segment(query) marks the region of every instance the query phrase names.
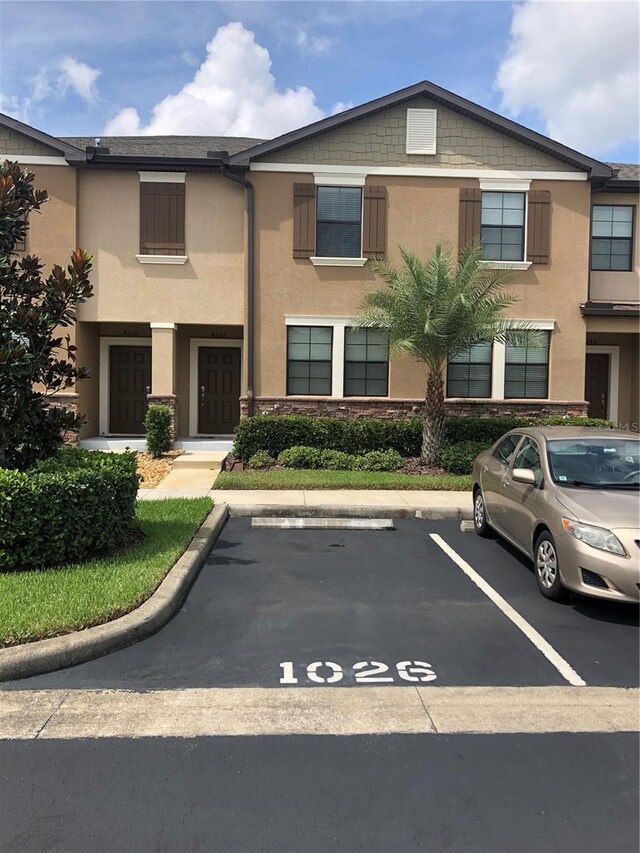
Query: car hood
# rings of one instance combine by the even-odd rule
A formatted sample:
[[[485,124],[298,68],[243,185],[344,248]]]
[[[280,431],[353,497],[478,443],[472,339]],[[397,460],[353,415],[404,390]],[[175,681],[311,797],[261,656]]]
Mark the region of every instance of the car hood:
[[[610,529],[638,528],[640,524],[640,504],[638,491],[593,490],[585,488],[557,488],[556,495],[558,501],[580,521],[593,524]]]

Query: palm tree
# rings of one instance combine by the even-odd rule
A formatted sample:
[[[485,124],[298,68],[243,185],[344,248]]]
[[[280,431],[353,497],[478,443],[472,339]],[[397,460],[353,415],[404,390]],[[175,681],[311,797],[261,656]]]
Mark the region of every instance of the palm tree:
[[[386,284],[366,294],[354,322],[354,326],[382,329],[388,334],[391,355],[410,356],[424,364],[427,372],[421,456],[422,464],[435,465],[444,440],[444,371],[448,361],[475,344],[494,340],[518,346],[540,346],[540,336],[527,325],[505,318],[502,313],[519,299],[501,290],[512,278],[509,270],[494,270],[482,265],[481,249],[478,245],[469,246],[461,251],[457,262],[451,253],[438,244],[426,264],[410,252],[400,247],[404,264],[400,269],[383,262],[375,263],[374,270]]]

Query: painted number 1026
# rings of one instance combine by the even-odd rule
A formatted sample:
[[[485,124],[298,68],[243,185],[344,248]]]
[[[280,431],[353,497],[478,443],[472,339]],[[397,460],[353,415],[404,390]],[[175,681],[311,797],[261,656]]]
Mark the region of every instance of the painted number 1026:
[[[393,670],[384,663],[377,661],[361,661],[354,663],[349,672],[356,684],[390,684],[399,681],[414,683],[424,683],[434,681],[437,677],[430,664],[423,661],[409,660],[396,663]],[[306,666],[306,678],[310,681],[318,684],[331,685],[343,681],[345,673],[340,665],[331,661],[315,661]],[[296,685],[300,683],[298,678],[294,673],[294,664],[291,660],[280,663],[281,672],[280,685]]]

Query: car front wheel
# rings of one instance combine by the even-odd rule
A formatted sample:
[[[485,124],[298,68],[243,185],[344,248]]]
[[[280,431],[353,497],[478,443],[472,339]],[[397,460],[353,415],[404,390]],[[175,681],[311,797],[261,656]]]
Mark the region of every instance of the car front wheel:
[[[543,596],[556,601],[566,598],[567,592],[561,581],[558,556],[553,536],[546,530],[536,540],[534,555],[535,574],[539,589]]]
[[[491,536],[491,529],[488,524],[486,518],[486,509],[481,489],[478,487],[474,495],[474,505],[473,518],[475,531],[481,537],[486,538]]]

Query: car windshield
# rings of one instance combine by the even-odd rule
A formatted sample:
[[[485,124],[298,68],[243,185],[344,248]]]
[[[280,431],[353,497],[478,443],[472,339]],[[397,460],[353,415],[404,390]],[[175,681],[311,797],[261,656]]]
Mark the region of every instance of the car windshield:
[[[565,440],[550,440],[547,445],[550,471],[553,479],[557,484],[566,486],[620,489],[638,489],[640,485],[640,440],[635,439],[613,438],[603,436]]]

